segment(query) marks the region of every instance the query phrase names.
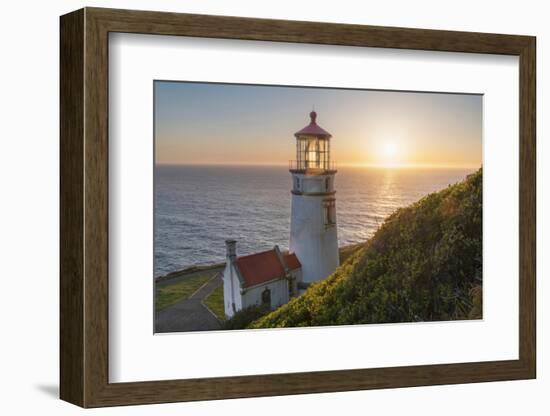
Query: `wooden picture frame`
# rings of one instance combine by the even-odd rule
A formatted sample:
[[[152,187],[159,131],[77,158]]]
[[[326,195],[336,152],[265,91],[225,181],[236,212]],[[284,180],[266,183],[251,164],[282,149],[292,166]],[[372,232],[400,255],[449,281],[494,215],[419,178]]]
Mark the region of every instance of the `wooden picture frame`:
[[[245,18],[92,8],[86,8],[62,16],[60,20],[60,51],[61,81],[60,102],[61,168],[60,263],[60,395],[62,399],[83,407],[91,407],[344,391],[385,388],[526,379],[536,378],[536,309],[535,282],[536,225],[535,72],[536,39],[529,36],[490,34]],[[286,42],[511,55],[519,56],[520,181],[519,191],[519,360],[514,360],[281,374],[123,383],[108,383],[108,222],[108,36],[110,32]]]

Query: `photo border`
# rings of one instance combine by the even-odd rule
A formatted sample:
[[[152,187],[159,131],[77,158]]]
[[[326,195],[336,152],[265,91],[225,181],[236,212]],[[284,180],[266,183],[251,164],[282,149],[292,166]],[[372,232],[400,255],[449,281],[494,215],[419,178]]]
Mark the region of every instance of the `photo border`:
[[[94,8],[84,8],[63,16],[60,20],[60,372],[60,398],[83,407],[92,407],[312,393],[536,378],[536,77],[536,37],[508,35],[309,22]],[[509,55],[519,56],[519,157],[520,161],[519,186],[519,360],[514,360],[262,375],[122,383],[108,383],[108,173],[108,32],[286,42]]]
[[[155,201],[153,209],[153,235],[156,235],[157,223],[155,216],[157,211],[155,194],[158,187],[156,150],[157,142],[156,131],[157,119],[156,115],[157,111],[156,92],[157,83],[189,84],[202,85],[230,86],[247,87],[278,88],[307,89],[326,90],[330,91],[375,92],[382,92],[412,94],[453,95],[464,96],[475,96],[483,98],[484,93],[462,92],[455,91],[451,92],[429,91],[378,89],[374,88],[315,86],[310,85],[270,84],[218,81],[195,81],[162,79],[153,79],[153,97],[154,101],[153,108],[153,162],[154,166],[153,173],[153,197]],[[153,334],[169,334],[194,333],[199,330],[183,331],[157,332],[153,327]],[[153,324],[155,322],[157,312],[156,308],[156,296],[153,292]],[[482,145],[482,139],[480,142],[480,155],[482,160]],[[154,282],[157,277],[155,275],[155,269],[153,269],[153,274]],[[449,319],[450,322],[463,320],[461,319]],[[211,329],[210,331],[222,331],[225,329]],[[357,324],[340,324],[336,326],[355,325]],[[407,323],[411,321],[400,321],[394,323]],[[471,173],[475,173],[479,168],[473,169]],[[428,322],[442,322],[440,321],[425,321]],[[467,169],[458,167],[454,169]],[[480,167],[484,164],[482,161]]]

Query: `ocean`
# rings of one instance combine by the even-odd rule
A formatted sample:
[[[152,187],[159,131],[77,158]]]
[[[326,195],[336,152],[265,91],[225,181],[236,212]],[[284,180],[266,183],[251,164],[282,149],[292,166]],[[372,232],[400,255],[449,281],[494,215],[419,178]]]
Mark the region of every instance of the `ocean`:
[[[269,249],[278,244],[281,249],[288,249],[290,223],[291,175],[285,166],[184,166],[156,165],[155,170],[155,212],[154,273],[156,277],[194,265],[222,262],[225,258],[225,240],[231,238],[236,239],[238,256]],[[339,246],[362,242],[371,237],[387,216],[397,209],[416,201],[427,194],[444,188],[461,180],[476,169],[422,168],[392,169],[353,167],[338,168],[335,181]]]

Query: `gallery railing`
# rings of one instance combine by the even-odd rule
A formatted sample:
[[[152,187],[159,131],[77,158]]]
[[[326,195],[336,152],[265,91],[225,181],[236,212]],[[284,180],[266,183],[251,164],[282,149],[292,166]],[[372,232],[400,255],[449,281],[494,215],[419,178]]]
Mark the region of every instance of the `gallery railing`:
[[[324,170],[331,171],[336,170],[336,161],[320,161],[298,160],[289,160],[289,170]]]

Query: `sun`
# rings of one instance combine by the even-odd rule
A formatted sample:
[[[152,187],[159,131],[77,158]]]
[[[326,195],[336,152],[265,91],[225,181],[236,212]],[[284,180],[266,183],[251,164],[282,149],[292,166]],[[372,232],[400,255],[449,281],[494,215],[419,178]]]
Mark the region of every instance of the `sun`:
[[[394,158],[397,155],[398,149],[395,143],[390,142],[386,142],[383,146],[383,154],[385,158],[390,159]]]
[[[385,141],[382,145],[380,151],[380,164],[387,167],[394,167],[400,165],[400,148],[395,142],[391,141]]]

